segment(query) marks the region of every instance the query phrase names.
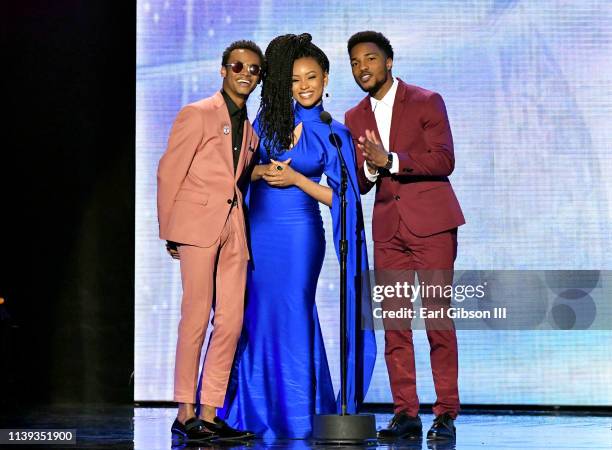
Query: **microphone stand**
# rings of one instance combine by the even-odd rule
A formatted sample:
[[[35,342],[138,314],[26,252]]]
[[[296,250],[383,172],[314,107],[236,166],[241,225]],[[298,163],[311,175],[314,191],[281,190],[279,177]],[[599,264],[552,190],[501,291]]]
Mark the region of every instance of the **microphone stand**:
[[[332,120],[328,112],[328,120],[322,120],[329,126],[330,134],[330,139],[337,151],[341,167],[340,198],[341,213],[340,218],[341,229],[339,245],[340,261],[340,351],[341,373],[340,400],[341,406],[340,415],[315,415],[313,423],[313,438],[315,442],[341,444],[359,444],[376,439],[375,418],[372,414],[361,414],[349,415],[347,411],[347,379],[348,369],[347,312],[348,293],[347,288],[348,253],[347,226],[347,206],[346,193],[349,179],[347,165],[341,150],[341,145],[331,126]]]
[[[340,188],[341,210],[341,232],[339,245],[340,261],[340,344],[341,374],[341,415],[347,415],[347,399],[346,384],[348,369],[347,328],[347,276],[348,244],[346,228],[346,215],[347,209],[346,192],[348,184],[348,176],[347,167],[339,145],[330,124],[329,123],[330,134],[338,153],[341,164],[341,179]]]

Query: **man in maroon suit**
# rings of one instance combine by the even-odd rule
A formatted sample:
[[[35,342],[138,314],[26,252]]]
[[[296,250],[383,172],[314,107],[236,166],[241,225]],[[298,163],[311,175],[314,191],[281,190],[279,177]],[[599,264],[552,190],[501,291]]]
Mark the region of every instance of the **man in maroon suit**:
[[[444,103],[439,94],[406,83],[392,76],[393,50],[387,38],[379,32],[365,31],[353,35],[347,43],[353,75],[357,83],[368,95],[357,105],[346,113],[345,122],[355,140],[360,192],[364,194],[377,185],[372,224],[376,271],[399,270],[418,275],[420,281],[426,280],[435,269],[452,273],[457,247],[457,227],[466,223],[448,178],[454,168],[453,141]],[[392,439],[419,436],[422,432],[417,393],[413,339],[409,324],[401,329],[390,329],[385,323],[385,354],[394,404],[394,417],[387,428],[379,431],[379,439]],[[432,409],[436,417],[427,436],[428,440],[455,439],[454,420],[459,412],[458,377],[458,355],[455,329],[451,318],[433,325],[426,320],[432,370],[437,399]]]

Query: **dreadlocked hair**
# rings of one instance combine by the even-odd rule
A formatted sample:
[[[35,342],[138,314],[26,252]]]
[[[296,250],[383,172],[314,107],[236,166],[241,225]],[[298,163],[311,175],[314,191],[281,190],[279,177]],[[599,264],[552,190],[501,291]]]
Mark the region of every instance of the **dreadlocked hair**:
[[[311,42],[312,38],[310,34],[306,33],[299,35],[289,34],[278,36],[271,41],[265,51],[266,67],[262,80],[261,101],[258,116],[260,134],[264,141],[265,150],[269,156],[285,151],[290,148],[293,142],[294,120],[292,92],[292,84],[293,64],[295,60],[305,57],[312,57],[318,62],[324,73],[328,73],[330,65],[328,58],[322,50]]]

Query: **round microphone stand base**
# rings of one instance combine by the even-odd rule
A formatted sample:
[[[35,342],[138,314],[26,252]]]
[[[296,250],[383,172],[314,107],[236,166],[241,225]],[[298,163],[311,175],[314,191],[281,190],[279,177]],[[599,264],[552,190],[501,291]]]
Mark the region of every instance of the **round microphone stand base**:
[[[328,415],[315,415],[313,423],[313,439],[316,444],[352,444],[361,445],[366,444],[370,441],[375,441],[377,436],[375,416],[371,414],[341,415]]]

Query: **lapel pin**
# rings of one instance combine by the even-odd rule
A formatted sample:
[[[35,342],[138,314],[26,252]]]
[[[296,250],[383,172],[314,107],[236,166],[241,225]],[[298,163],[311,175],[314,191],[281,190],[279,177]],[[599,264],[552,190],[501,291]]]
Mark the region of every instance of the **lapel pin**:
[[[223,127],[223,131],[224,135],[228,135],[230,132],[230,126],[228,125],[224,125]]]

